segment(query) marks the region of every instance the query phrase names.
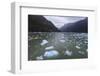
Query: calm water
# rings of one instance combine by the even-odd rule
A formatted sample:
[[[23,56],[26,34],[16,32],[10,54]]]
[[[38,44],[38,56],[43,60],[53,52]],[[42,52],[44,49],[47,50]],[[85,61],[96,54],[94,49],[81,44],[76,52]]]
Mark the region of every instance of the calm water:
[[[48,32],[29,32],[28,37],[28,60],[44,60],[59,59],[70,59],[83,58],[87,58],[88,56],[88,50],[87,52],[88,44],[88,37],[87,33],[81,33],[65,32],[50,32],[52,33]]]

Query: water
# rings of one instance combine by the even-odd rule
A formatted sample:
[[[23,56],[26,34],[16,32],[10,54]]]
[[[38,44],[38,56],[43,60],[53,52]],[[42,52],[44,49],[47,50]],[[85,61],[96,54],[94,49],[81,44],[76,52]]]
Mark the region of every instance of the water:
[[[28,60],[51,60],[55,59],[53,60],[58,59],[72,59],[83,58],[87,58],[88,56],[88,50],[87,52],[88,46],[88,37],[87,33],[82,33],[66,32],[29,32],[28,37]]]

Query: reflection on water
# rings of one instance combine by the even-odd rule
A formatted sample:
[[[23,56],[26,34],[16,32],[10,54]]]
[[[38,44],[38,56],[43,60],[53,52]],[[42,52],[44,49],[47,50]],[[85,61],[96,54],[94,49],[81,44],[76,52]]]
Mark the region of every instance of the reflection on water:
[[[46,60],[50,59],[48,60],[55,59],[71,59],[82,58],[86,58],[88,57],[88,53],[87,49],[88,45],[88,40],[87,33],[81,33],[65,32],[50,32],[52,33],[48,32],[29,32],[28,37],[28,60]]]

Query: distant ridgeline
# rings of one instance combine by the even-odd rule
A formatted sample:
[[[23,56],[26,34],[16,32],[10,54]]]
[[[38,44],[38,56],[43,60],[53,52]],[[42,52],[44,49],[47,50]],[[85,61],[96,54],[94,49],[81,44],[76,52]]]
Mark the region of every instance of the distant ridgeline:
[[[77,32],[82,33],[80,32],[85,33],[89,32],[88,31],[88,17],[86,17],[86,18],[73,23],[64,24],[64,26],[60,28],[58,28],[50,21],[46,19],[46,18],[41,15],[28,15],[28,31],[31,32]]]

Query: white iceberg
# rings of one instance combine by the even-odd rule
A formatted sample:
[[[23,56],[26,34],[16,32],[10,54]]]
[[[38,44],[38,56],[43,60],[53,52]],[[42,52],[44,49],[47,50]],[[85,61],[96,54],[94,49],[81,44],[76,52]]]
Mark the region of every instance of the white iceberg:
[[[60,40],[60,42],[64,43],[66,41],[64,40]]]
[[[43,56],[39,56],[35,58],[38,60],[43,60]]]
[[[59,52],[55,50],[50,50],[52,51],[47,51],[44,53],[44,57],[54,57],[60,54],[59,53]]]
[[[45,50],[55,49],[54,48],[54,46],[48,46],[50,47],[46,47]]]
[[[89,43],[86,41],[84,41],[84,43]]]
[[[84,55],[85,53],[83,51],[79,51],[77,52]]]
[[[71,56],[72,55],[72,51],[66,50],[65,53],[65,55]]]
[[[48,41],[46,40],[42,40],[42,43],[39,45],[43,45],[42,46],[48,43]]]
[[[74,46],[78,49],[80,49],[80,47],[78,46]]]

